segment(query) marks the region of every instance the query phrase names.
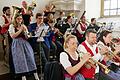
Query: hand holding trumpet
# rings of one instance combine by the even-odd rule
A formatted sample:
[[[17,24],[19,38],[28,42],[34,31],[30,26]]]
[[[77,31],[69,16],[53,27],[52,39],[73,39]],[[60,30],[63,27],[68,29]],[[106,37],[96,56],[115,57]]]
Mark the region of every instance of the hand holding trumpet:
[[[108,67],[105,65],[104,65],[101,63],[93,59],[90,55],[90,53],[79,52],[79,54],[82,54],[82,58],[80,59],[85,59],[86,60],[85,58],[87,57],[87,61],[89,61],[85,64],[86,68],[90,69],[88,68],[94,67],[95,68],[93,65],[97,64],[105,70],[105,74],[108,74],[110,72],[110,68],[109,70]],[[85,55],[89,55],[89,57],[88,57]]]

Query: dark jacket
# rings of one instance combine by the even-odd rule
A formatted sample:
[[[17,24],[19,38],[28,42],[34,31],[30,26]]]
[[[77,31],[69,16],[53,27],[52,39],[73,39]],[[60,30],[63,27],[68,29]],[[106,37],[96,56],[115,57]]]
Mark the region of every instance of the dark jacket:
[[[64,80],[64,76],[63,71],[64,71],[62,66],[59,62],[55,61],[54,62],[50,62],[46,63],[44,73],[44,80]]]

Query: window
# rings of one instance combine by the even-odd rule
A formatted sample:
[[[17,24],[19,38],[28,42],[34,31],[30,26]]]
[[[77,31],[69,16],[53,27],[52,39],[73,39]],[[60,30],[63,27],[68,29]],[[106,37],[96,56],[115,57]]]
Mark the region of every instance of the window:
[[[103,12],[102,10],[103,17],[104,16],[113,16],[120,15],[120,0],[103,0],[102,5],[103,6],[105,7],[102,7]]]

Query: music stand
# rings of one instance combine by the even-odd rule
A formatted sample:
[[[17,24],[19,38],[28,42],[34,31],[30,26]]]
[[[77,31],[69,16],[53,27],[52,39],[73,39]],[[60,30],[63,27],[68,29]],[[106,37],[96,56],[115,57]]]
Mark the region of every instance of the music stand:
[[[42,70],[43,66],[42,68],[42,54],[45,56],[42,52],[43,52],[42,44],[40,43],[43,42],[38,40],[42,38],[41,37],[45,36],[44,30],[45,32],[44,28],[42,29],[37,31],[37,32],[35,36],[36,37],[38,37],[37,41],[39,41],[39,52],[40,56],[39,54],[40,58],[40,71],[41,69],[40,74],[40,80],[43,80],[43,75],[42,72],[43,74]]]
[[[67,28],[66,32],[64,33],[70,33],[71,34],[73,32],[74,28]]]

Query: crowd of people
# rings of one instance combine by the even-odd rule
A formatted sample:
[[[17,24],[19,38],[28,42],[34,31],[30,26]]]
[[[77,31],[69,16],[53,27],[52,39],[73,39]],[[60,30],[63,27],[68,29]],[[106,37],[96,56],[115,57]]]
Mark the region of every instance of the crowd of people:
[[[0,18],[0,61],[2,66],[0,66],[1,70],[0,71],[0,75],[7,74],[14,74],[7,80],[17,80],[17,78],[21,78],[23,80],[27,80],[27,76],[32,74],[33,75],[35,80],[40,80],[39,75],[40,74],[40,75],[44,74],[44,66],[45,68],[47,62],[57,61],[58,62],[62,65],[64,69],[63,68],[64,76],[65,80],[119,80],[120,74],[120,43],[119,39],[116,39],[112,37],[112,32],[108,30],[103,30],[99,32],[98,32],[100,28],[96,23],[96,18],[91,18],[91,23],[87,25],[86,18],[83,14],[81,17],[79,21],[74,24],[73,21],[73,16],[68,15],[65,19],[65,12],[61,11],[59,14],[59,17],[56,18],[54,17],[55,11],[53,13],[53,9],[56,7],[52,4],[46,6],[45,10],[42,12],[34,13],[32,12],[33,8],[29,8],[26,1],[23,1],[22,4],[23,7],[20,9],[14,8],[17,9],[17,13],[12,18],[10,6],[9,8],[8,6],[3,7],[3,14]],[[40,65],[39,67],[35,56],[36,52],[39,57],[40,63],[39,61]],[[31,24],[31,16],[32,18],[34,14],[35,16],[35,22]],[[3,66],[5,70],[3,73],[2,68]],[[38,70],[40,67],[40,72]]]

